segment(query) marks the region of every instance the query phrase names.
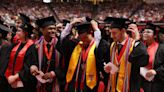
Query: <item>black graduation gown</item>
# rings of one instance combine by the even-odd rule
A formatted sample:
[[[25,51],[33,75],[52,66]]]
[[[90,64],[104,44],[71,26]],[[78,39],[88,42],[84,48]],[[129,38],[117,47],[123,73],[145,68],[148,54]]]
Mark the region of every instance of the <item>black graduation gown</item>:
[[[96,59],[96,63],[97,75],[98,79],[96,87],[92,90],[86,86],[86,81],[84,81],[84,85],[83,92],[97,92],[97,89],[99,81],[102,80],[104,81],[105,80],[100,78],[99,72],[102,72],[102,75],[106,78],[107,78],[107,74],[104,72],[104,68],[102,67],[104,67],[103,63],[105,62],[109,62],[109,47],[106,41],[105,40],[101,40],[99,44],[98,48],[96,48],[94,52],[95,54]],[[69,61],[72,53],[76,45],[78,44],[79,40],[75,39],[70,39],[68,35],[64,40],[63,38],[63,41],[60,46],[60,48],[61,46],[60,51],[63,55],[65,62],[65,67],[63,71],[64,73],[64,78],[66,84],[66,75],[69,64]],[[75,72],[71,82],[68,85],[68,92],[75,92],[75,81],[76,69]],[[78,78],[78,87],[77,92],[80,92],[80,85],[82,73],[82,66],[80,66],[80,68]],[[106,81],[105,82],[106,84]]]
[[[26,52],[23,63],[23,67],[20,71],[19,73],[19,77],[23,83],[24,87],[22,88],[17,88],[15,89],[11,88],[11,87],[8,83],[6,77],[4,75],[7,68],[9,62],[10,54],[11,51],[15,45],[11,44],[13,45],[4,45],[0,50],[0,59],[1,57],[0,62],[0,90],[3,92],[36,92],[36,78],[31,75],[30,70],[30,66],[32,65],[36,65],[37,63],[36,64],[37,60],[37,56],[36,58],[37,51],[34,44],[29,47]],[[17,52],[17,53],[23,48],[25,44],[21,44],[18,49]]]
[[[0,49],[3,45],[8,44],[10,43],[6,40],[2,39],[0,39]]]
[[[146,47],[141,41],[136,41],[134,47],[133,46],[133,51],[131,53],[129,57],[129,63],[130,61],[132,65],[131,68],[130,83],[130,92],[140,92],[140,80],[141,82],[140,77],[140,67],[143,67],[147,65],[148,63],[148,59],[149,59]]]
[[[62,74],[61,73],[61,69],[60,71],[61,68],[60,67],[61,63],[60,65],[61,61],[60,63],[61,59],[60,54],[58,58],[59,58],[59,63],[58,61],[59,65],[56,67],[55,63],[56,65],[56,59],[55,57],[56,53],[55,52],[56,46],[55,49],[53,49],[52,57],[51,57],[49,69],[48,66],[48,60],[45,53],[43,55],[42,64],[41,65],[41,69],[43,73],[50,72],[50,71],[54,71],[56,76],[55,78],[57,78],[57,80],[61,79],[60,78],[60,77]],[[50,83],[46,83],[45,86],[46,92],[52,92],[52,91],[54,87],[54,85],[53,85],[55,82],[55,80],[54,81]],[[48,50],[49,49],[51,48],[47,46]],[[48,69],[48,70],[47,72],[47,67]],[[58,83],[59,82],[61,81],[58,81]]]
[[[159,44],[159,46],[155,55],[154,65],[153,69],[157,72],[157,75],[155,75],[154,80],[151,82],[146,81],[142,76],[142,86],[145,91],[143,92],[162,92],[164,89],[164,44]]]

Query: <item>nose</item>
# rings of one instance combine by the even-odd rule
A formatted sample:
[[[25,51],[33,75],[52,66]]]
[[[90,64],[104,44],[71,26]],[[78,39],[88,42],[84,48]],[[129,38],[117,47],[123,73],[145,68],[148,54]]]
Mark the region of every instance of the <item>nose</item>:
[[[49,29],[48,32],[50,34],[54,31],[51,29]]]
[[[142,35],[145,36],[148,34],[145,32],[143,32]]]

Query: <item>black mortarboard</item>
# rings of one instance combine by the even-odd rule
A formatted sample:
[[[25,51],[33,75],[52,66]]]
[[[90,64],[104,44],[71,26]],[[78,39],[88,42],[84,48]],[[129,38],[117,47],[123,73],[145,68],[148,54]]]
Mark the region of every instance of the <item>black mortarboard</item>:
[[[146,23],[145,29],[157,30],[156,29],[157,26],[153,24],[148,22],[149,23]]]
[[[122,29],[123,28],[127,28],[128,22],[129,24],[129,19],[121,18],[108,17],[103,21],[107,23],[111,23],[110,29],[111,28],[117,28]]]
[[[164,27],[160,27],[159,33],[160,32],[164,34]]]
[[[12,30],[4,25],[0,24],[0,29],[8,32],[12,32]]]
[[[8,32],[12,32],[12,30],[5,26],[1,24],[0,25],[0,34],[1,32],[4,39],[6,37]]]
[[[126,23],[128,24],[126,25],[135,24],[137,25],[137,23],[132,20],[128,20]]]
[[[48,17],[36,20],[36,24],[40,27],[42,27],[42,28],[50,25],[54,25],[56,22],[56,21],[53,16],[49,17]]]
[[[24,14],[20,13],[19,16],[20,19],[25,23],[30,23],[30,18]]]
[[[23,23],[20,27],[22,30],[28,32],[28,35],[31,35],[32,33],[33,28],[34,29],[32,25],[28,23]]]
[[[91,23],[89,22],[84,23],[75,25],[75,29],[79,32],[77,33],[80,34],[87,32],[90,32],[92,28]]]
[[[164,27],[158,26],[157,26],[159,30],[160,33],[164,34]]]
[[[67,23],[70,23],[70,21],[66,19],[63,19],[62,24],[63,22],[63,26],[66,26]]]
[[[86,16],[85,18],[87,22],[90,22],[94,19],[89,18],[91,17]]]
[[[146,23],[145,29],[151,29],[154,33],[155,34],[156,34],[156,30],[157,26],[152,23],[148,22],[149,23]]]
[[[114,21],[112,20],[115,18],[111,17],[106,17],[104,20],[105,23],[109,24]]]

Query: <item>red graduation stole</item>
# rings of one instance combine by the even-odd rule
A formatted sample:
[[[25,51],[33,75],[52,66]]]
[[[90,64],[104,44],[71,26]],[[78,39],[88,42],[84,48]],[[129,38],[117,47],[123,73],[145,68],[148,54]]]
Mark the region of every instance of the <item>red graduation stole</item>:
[[[147,50],[149,57],[149,64],[145,67],[148,69],[152,69],[154,67],[154,63],[155,57],[159,44],[157,42],[153,42],[147,49]]]
[[[50,66],[50,63],[53,51],[53,49],[54,43],[51,44],[50,51],[48,51],[48,49],[45,43],[44,44],[43,48],[44,46],[44,52],[46,56],[48,61],[47,60],[48,66],[46,70],[47,73]]]
[[[13,48],[10,54],[10,57],[7,69],[5,73],[6,78],[7,78],[12,75],[12,71],[14,71],[14,75],[15,74],[19,72],[22,68],[23,67],[23,63],[24,57],[28,48],[33,44],[33,41],[32,40],[28,40],[24,47],[22,48],[18,54],[17,58],[16,56],[16,61],[15,66],[12,65],[14,65],[14,61],[15,55],[21,43],[20,43]],[[14,67],[14,70],[13,69]]]
[[[116,56],[119,64],[120,62],[120,60],[124,53],[127,46],[128,41],[128,37],[127,36],[126,41],[121,50],[119,54],[118,53],[118,49],[116,52]]]

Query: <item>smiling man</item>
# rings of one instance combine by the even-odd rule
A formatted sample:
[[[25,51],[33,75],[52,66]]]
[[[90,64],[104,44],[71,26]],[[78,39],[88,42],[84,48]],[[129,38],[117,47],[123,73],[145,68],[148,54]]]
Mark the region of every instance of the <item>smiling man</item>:
[[[58,41],[59,40],[55,37],[56,27],[56,22],[53,16],[49,17],[37,20],[36,22],[39,28],[43,35],[36,43],[38,50],[38,66],[32,66],[31,68],[31,72],[38,80],[38,85],[37,90],[40,92],[52,92],[54,89],[59,90],[57,80],[58,77],[56,73],[57,70],[56,69],[59,65],[59,53],[56,49],[56,45]]]

